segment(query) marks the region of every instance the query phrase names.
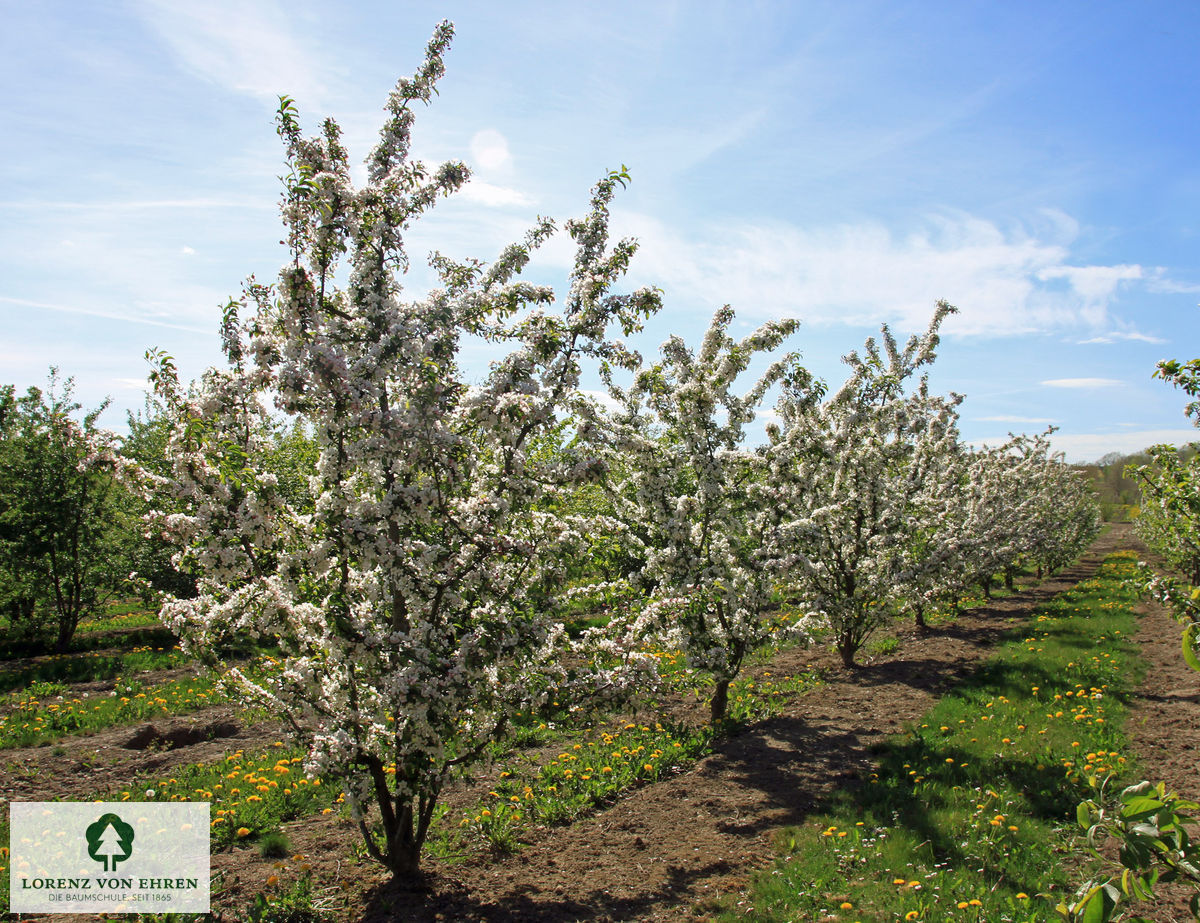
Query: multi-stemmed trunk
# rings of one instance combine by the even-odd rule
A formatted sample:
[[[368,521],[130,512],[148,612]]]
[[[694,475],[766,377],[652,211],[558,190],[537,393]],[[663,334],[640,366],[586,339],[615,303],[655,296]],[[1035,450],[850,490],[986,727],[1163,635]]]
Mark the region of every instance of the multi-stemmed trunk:
[[[724,721],[727,711],[730,680],[726,679],[720,679],[715,683],[712,697],[710,701],[710,721],[714,726]]]

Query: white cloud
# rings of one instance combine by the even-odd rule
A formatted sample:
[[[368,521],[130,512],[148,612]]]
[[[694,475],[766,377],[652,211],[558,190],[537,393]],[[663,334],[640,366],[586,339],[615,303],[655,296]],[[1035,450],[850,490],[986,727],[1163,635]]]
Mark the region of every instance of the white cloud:
[[[1155,344],[1163,344],[1168,342],[1166,339],[1134,331],[1114,332],[1077,341],[1081,345],[1104,344],[1111,344],[1123,341],[1134,341]]]
[[[501,133],[493,129],[486,129],[478,132],[471,138],[470,145],[472,160],[472,165],[485,170],[498,170],[511,162],[511,156],[506,139]]]
[[[900,234],[877,222],[804,229],[784,222],[710,225],[687,239],[646,215],[622,215],[621,233],[634,233],[642,243],[636,270],[673,293],[711,304],[730,302],[743,316],[797,316],[811,323],[875,324],[885,320],[914,331],[925,327],[936,300],[943,297],[961,309],[943,328],[949,333],[996,336],[1046,332],[1060,329],[1112,327],[1109,307],[1121,287],[1138,283],[1144,276],[1138,265],[1097,266],[1072,264],[1069,245],[1078,228],[1063,216],[1039,222],[1038,237],[1021,228],[1005,230],[994,223],[961,213],[933,215],[913,230]]]
[[[119,377],[113,379],[113,382],[123,389],[141,390],[150,391],[150,383],[144,378],[125,378]]]
[[[1120,380],[1094,377],[1081,377],[1079,378],[1068,378],[1044,380],[1039,383],[1044,386],[1071,389],[1091,389],[1118,386],[1124,384]]]
[[[527,206],[532,204],[530,197],[518,190],[471,179],[457,194],[465,201],[475,202],[488,207],[519,206]]]
[[[277,2],[247,4],[239,0],[208,0],[204,3],[179,3],[172,0],[144,0],[138,5],[144,18],[177,56],[182,66],[194,74],[233,91],[273,101],[282,92],[302,100],[309,106],[320,106],[325,96],[329,78],[315,62],[320,58],[291,32],[289,12]]]
[[[1156,444],[1165,443],[1177,445],[1200,441],[1200,429],[1154,429],[1114,433],[1065,435],[1058,433],[1051,436],[1052,449],[1065,453],[1066,461],[1073,463],[1088,463],[1093,462],[1112,452],[1131,454]]]
[[[592,399],[602,407],[605,411],[612,412],[621,409],[621,405],[609,395],[607,391],[593,390],[585,390],[580,391],[582,394]]]
[[[1167,278],[1165,269],[1161,267],[1156,267],[1153,273],[1148,275],[1148,288],[1154,292],[1169,294],[1191,294],[1200,293],[1200,284],[1184,282]]]
[[[1139,265],[1121,265],[1112,266],[1060,266],[1048,267],[1038,272],[1038,279],[1049,280],[1061,278],[1067,280],[1072,289],[1085,298],[1095,300],[1105,300],[1112,297],[1120,282],[1144,278],[1143,270]]]

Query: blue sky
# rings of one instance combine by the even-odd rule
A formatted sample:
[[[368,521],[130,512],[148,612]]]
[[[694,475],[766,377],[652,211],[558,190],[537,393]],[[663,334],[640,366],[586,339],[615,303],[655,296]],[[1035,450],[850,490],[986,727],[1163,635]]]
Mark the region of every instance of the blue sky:
[[[141,406],[147,347],[163,347],[190,377],[218,361],[218,308],[250,273],[271,280],[284,258],[276,209],[282,160],[272,118],[280,92],[294,96],[307,129],[329,114],[342,124],[355,161],[367,156],[395,78],[412,72],[437,21],[449,17],[458,30],[438,99],[418,117],[415,152],[428,162],[461,158],[475,171],[471,185],[436,210],[410,237],[414,294],[432,281],[420,268],[429,249],[489,259],[544,213],[561,221],[584,212],[592,182],[624,163],[634,179],[613,208],[613,231],[642,243],[629,283],[663,287],[666,305],[637,343],[648,354],[671,333],[697,343],[716,307],[729,302],[746,330],[771,317],[801,318],[793,344],[813,371],[836,384],[844,374],[839,358],[886,322],[905,335],[923,328],[938,297],[956,303],[931,379],[936,390],[964,392],[961,431],[972,442],[1057,425],[1056,444],[1074,461],[1197,436],[1182,415],[1183,395],[1150,377],[1158,358],[1200,356],[1200,127],[1194,112],[1200,93],[1200,7],[1193,3],[764,2],[760,3],[276,2],[48,2],[8,5],[0,48],[0,118],[6,140],[0,175],[0,383],[41,384],[51,363],[73,377],[84,405],[114,399],[105,421],[119,430],[126,409]],[[571,251],[558,239],[538,259],[541,276],[565,281]]]

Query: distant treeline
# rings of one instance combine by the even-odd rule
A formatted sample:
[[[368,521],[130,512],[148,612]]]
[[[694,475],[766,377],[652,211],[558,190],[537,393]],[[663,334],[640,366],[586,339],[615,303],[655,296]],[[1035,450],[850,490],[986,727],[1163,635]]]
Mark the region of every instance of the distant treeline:
[[[1136,515],[1141,499],[1137,479],[1126,471],[1128,466],[1147,465],[1151,460],[1150,454],[1144,451],[1127,455],[1115,452],[1107,454],[1093,464],[1075,466],[1087,474],[1098,497],[1103,519],[1109,522],[1126,522]],[[1179,451],[1181,459],[1186,461],[1196,454],[1196,445],[1182,447]]]

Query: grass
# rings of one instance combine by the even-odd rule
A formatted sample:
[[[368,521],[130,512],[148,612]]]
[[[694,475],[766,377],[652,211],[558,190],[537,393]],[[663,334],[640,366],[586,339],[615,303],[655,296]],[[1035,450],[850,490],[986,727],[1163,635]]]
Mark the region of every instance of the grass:
[[[147,686],[136,678],[118,679],[112,692],[94,695],[84,692],[74,695],[64,686],[53,684],[36,684],[25,692],[9,696],[7,713],[0,716],[0,748],[27,747],[55,741],[68,735],[93,733],[107,728],[131,724],[160,717],[187,713],[226,700],[218,688],[218,675],[210,673]]]
[[[144,602],[136,598],[126,598],[109,603],[102,614],[81,621],[77,629],[77,635],[85,635],[97,632],[106,632],[141,627],[160,627],[157,610],[149,608]]]
[[[1078,878],[1063,860],[1076,806],[1097,779],[1128,773],[1122,727],[1125,697],[1138,681],[1140,667],[1127,640],[1134,630],[1132,574],[1135,556],[1124,553],[1110,556],[1097,575],[1039,608],[1029,626],[1013,637],[967,681],[940,700],[919,725],[881,746],[878,771],[859,790],[841,791],[811,824],[786,829],[777,838],[778,858],[739,899],[725,899],[717,918],[726,923],[743,920],[914,921],[951,920],[1020,922],[1057,919],[1054,908]]]
[[[175,644],[172,637],[164,645],[141,644],[126,652],[112,653],[97,651],[53,655],[23,668],[8,670],[0,675],[0,693],[21,690],[38,683],[63,683],[99,681],[136,673],[173,668],[189,662]]]
[[[865,792],[850,793],[813,827],[789,829],[780,839],[781,859],[736,912],[752,904],[758,920],[805,919],[804,913],[825,913],[832,919],[924,919],[948,909],[953,919],[1036,920],[1046,902],[1025,884],[1058,863],[1042,854],[1021,858],[1033,838],[1060,845],[1057,823],[1064,798],[1073,806],[1083,777],[1118,765],[1111,710],[1122,672],[1122,629],[1108,628],[1099,639],[1088,634],[1078,607],[1115,608],[1118,562],[1099,581],[1080,586],[1081,597],[1043,608],[1035,631],[1015,646],[1009,660],[983,668],[974,681],[939,705],[923,725],[885,747],[879,773]],[[620,793],[678,771],[711,749],[712,729],[637,721],[609,728],[583,728],[565,711],[551,716],[523,716],[517,735],[492,754],[503,763],[497,787],[469,808],[450,817],[444,809],[428,851],[436,856],[516,848],[530,826],[565,823],[618,797]],[[263,752],[236,751],[219,761],[180,768],[170,777],[144,780],[110,797],[114,800],[203,800],[213,802],[212,848],[253,845],[277,853],[270,840],[284,821],[337,810],[342,799],[334,787],[299,777],[300,751],[278,745]],[[21,733],[40,743],[72,730],[86,730],[172,712],[162,687],[122,690],[102,703],[67,700],[64,687],[43,680],[24,696]],[[762,719],[820,680],[809,672],[781,678],[761,669],[756,677],[744,677],[731,687],[729,730]],[[675,652],[657,654],[668,692],[704,702],[711,685]],[[1031,718],[1013,707],[1032,696],[1038,709],[1050,695],[1058,696],[1036,736]],[[518,758],[521,750],[561,742],[563,752],[541,764]],[[185,680],[177,701],[182,712],[206,703],[197,700],[198,683]],[[746,667],[763,666],[774,650],[757,652]],[[1063,665],[1049,659],[1060,647],[1075,655]],[[1062,750],[1064,734],[1085,749]],[[0,729],[16,735],[13,713]],[[1032,756],[1021,749],[1029,738],[1036,746]]]
[[[594,729],[573,743],[565,743],[562,753],[540,765],[504,764],[494,789],[458,816],[457,828],[442,826],[429,845],[434,855],[460,855],[473,844],[483,844],[494,852],[510,852],[518,846],[523,832],[536,825],[563,824],[615,799],[620,793],[677,771],[711,751],[715,730],[707,725],[696,727],[658,722],[651,724],[630,721],[619,727]],[[731,684],[729,714],[725,728],[732,731],[778,712],[786,702],[820,682],[819,675],[807,671],[784,678],[767,673],[757,679],[744,678]]]

